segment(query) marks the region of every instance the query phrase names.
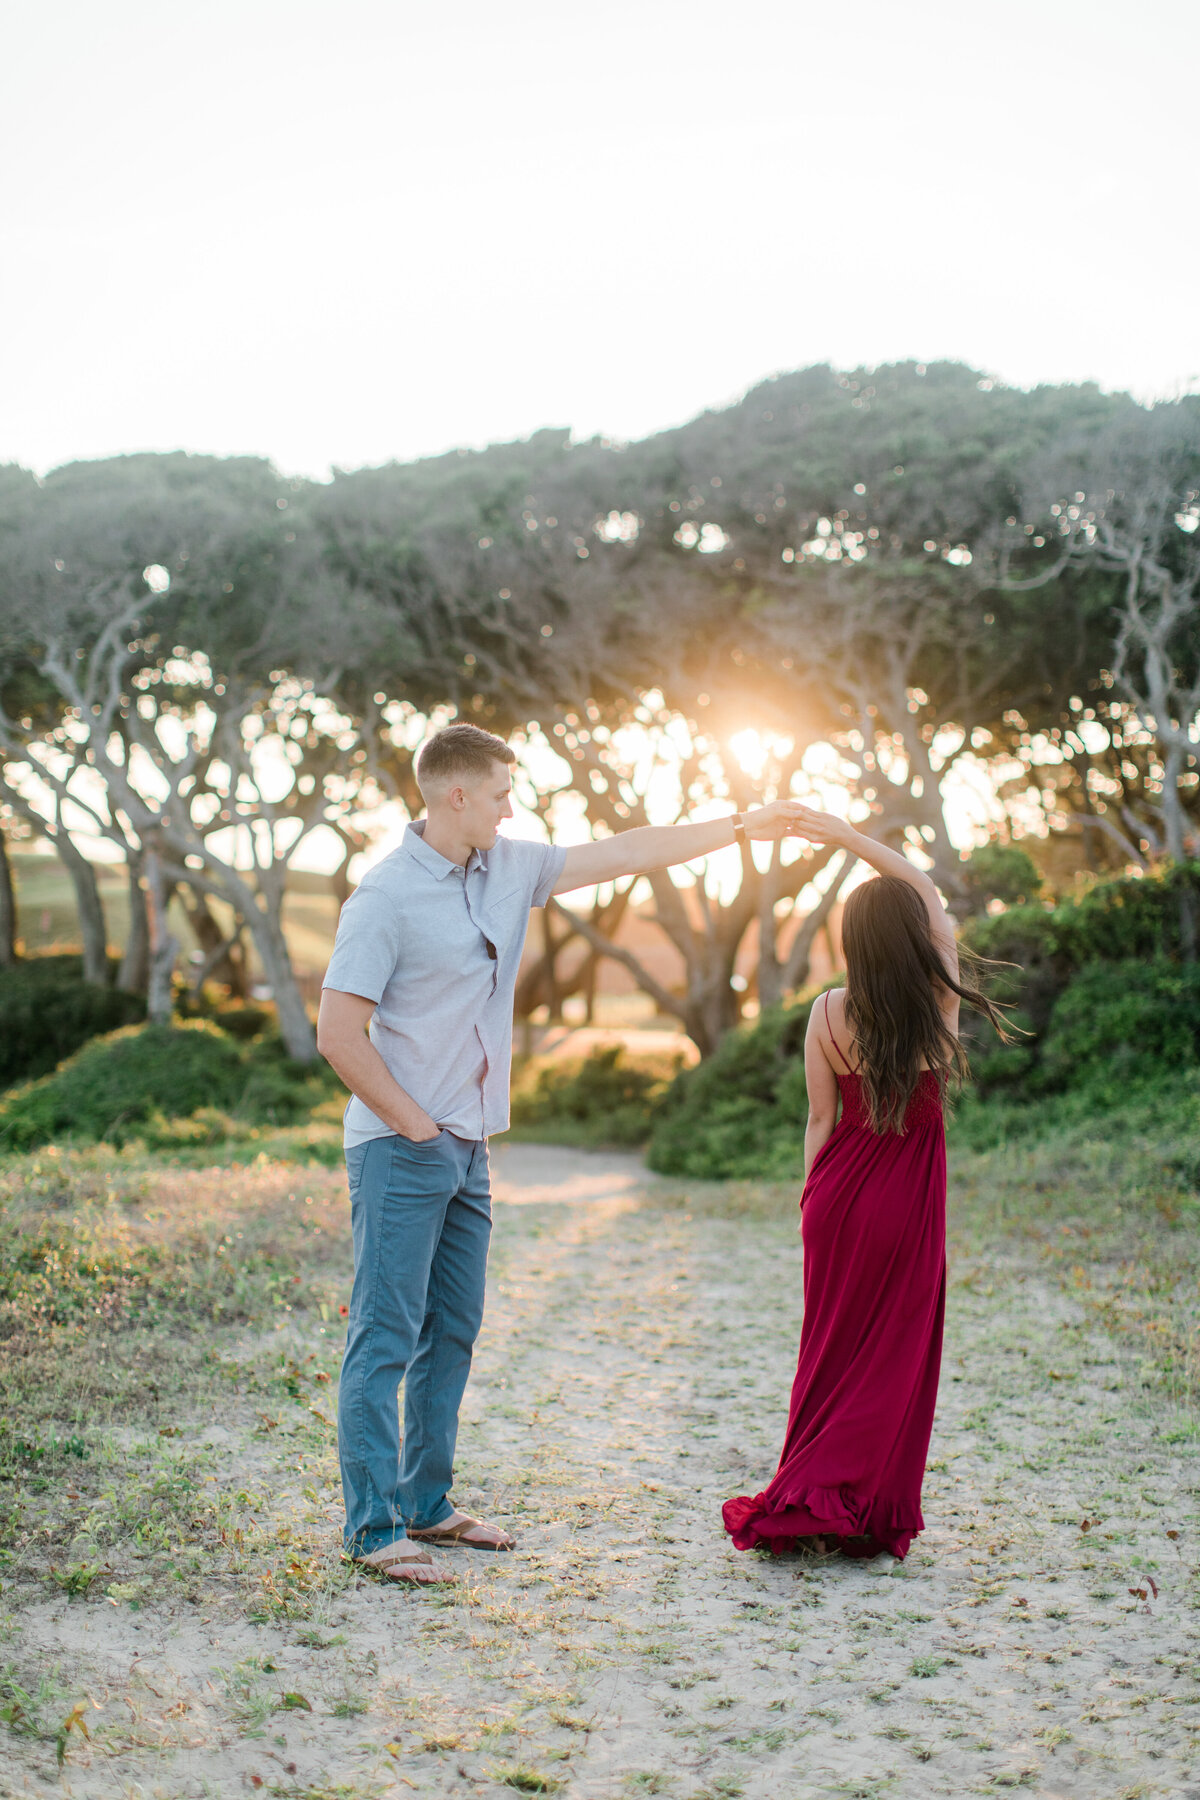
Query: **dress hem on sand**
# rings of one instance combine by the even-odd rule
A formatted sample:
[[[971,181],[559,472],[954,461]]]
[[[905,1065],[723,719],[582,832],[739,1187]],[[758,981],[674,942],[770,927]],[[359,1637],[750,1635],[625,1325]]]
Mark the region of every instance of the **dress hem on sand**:
[[[925,1528],[919,1509],[914,1517],[910,1503],[889,1502],[881,1497],[861,1497],[847,1486],[835,1488],[810,1487],[784,1504],[768,1500],[767,1495],[733,1497],[722,1508],[725,1527],[739,1551],[763,1546],[778,1555],[794,1550],[798,1538],[817,1536],[837,1540],[841,1553],[854,1557],[869,1557],[885,1552],[903,1561],[914,1536]]]

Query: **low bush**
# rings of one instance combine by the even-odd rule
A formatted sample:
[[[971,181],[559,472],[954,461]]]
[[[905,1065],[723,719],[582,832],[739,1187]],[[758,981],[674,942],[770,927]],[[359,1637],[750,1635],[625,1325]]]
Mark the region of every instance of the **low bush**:
[[[1023,907],[987,923],[1004,927],[1004,950],[1024,952],[1029,964],[1001,976],[999,987],[1022,1002],[1009,1017],[1028,1034],[1007,1045],[963,1011],[973,1077],[954,1110],[955,1139],[982,1148],[1073,1122],[1081,1126],[1123,1104],[1143,1105],[1151,1114],[1176,1105],[1185,1091],[1191,1106],[1200,1080],[1200,965],[1175,963],[1162,956],[1087,963],[1055,990],[1058,912]],[[647,1160],[660,1173],[697,1178],[801,1178],[806,1101],[802,1051],[809,1004],[766,1014],[754,1025],[727,1035],[712,1058],[678,1076],[658,1106]]]
[[[1007,906],[1027,903],[1037,897],[1042,885],[1037,867],[1031,856],[1018,845],[993,842],[978,846],[967,859],[961,871],[963,883],[970,900],[972,911],[984,914],[989,900],[1000,900]]]
[[[963,939],[980,954],[1014,966],[1000,972],[995,985],[997,996],[1012,1005],[1011,1021],[1022,1030],[1008,1047],[975,1015],[964,1013],[964,1026],[975,1082],[981,1095],[1008,1094],[1027,1097],[1099,1080],[1102,1063],[1108,1067],[1101,1086],[1127,1080],[1132,1071],[1195,1061],[1195,1038],[1187,1026],[1187,1013],[1196,1006],[1197,990],[1188,965],[1182,962],[1184,908],[1189,904],[1200,912],[1200,864],[1170,869],[1161,876],[1128,877],[1101,883],[1052,907],[1028,903],[968,924]]]
[[[1040,1048],[1040,1078],[1046,1089],[1087,1087],[1095,1092],[1097,1100],[1118,1098],[1135,1082],[1163,1071],[1181,1071],[1200,1063],[1200,964],[1178,965],[1159,958],[1151,962],[1129,959],[1115,963],[1093,963],[1079,971],[1058,1000]]]
[[[211,1015],[213,1022],[231,1036],[240,1041],[246,1041],[263,1036],[275,1022],[275,1009],[239,1001],[228,1001],[217,1005]]]
[[[640,1146],[649,1138],[658,1104],[682,1064],[682,1057],[631,1055],[624,1045],[596,1047],[586,1058],[569,1060],[533,1059],[517,1070],[512,1093],[511,1117],[513,1138],[585,1146]]]
[[[30,956],[0,969],[0,1089],[40,1077],[90,1040],[144,1018],[146,1004],[140,996],[83,979],[81,957],[72,955]]]
[[[783,1180],[802,1174],[807,1101],[804,1077],[803,1046],[812,1000],[764,1013],[755,1024],[727,1034],[713,1055],[695,1067],[681,1071],[657,1108],[648,1156],[650,1167],[664,1174],[711,1178],[762,1176]]]
[[[324,1059],[305,1065],[290,1059],[278,1034],[270,1031],[241,1047],[242,1086],[234,1109],[235,1117],[260,1125],[287,1126],[305,1123],[318,1107],[331,1100],[335,1101],[339,1117],[348,1095]]]
[[[225,1115],[243,1124],[285,1126],[305,1121],[338,1085],[324,1063],[310,1067],[290,1061],[276,1037],[243,1046],[208,1021],[195,1020],[128,1027],[90,1042],[48,1075],[10,1091],[0,1102],[0,1148],[19,1151],[62,1138],[79,1141],[100,1140],[120,1144],[139,1137],[166,1147],[221,1141],[228,1132],[221,1122]],[[195,1121],[189,1130],[180,1129],[179,1121]]]
[[[138,1128],[156,1112],[179,1117],[204,1107],[233,1108],[244,1088],[244,1067],[237,1045],[212,1025],[196,1022],[131,1026],[87,1044],[48,1075],[10,1091],[0,1103],[0,1146],[24,1150],[57,1138],[102,1139],[119,1144],[138,1134]]]

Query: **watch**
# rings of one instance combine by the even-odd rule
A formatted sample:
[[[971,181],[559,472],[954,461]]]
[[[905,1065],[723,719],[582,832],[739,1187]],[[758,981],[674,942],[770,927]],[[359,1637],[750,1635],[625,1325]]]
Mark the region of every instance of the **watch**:
[[[735,843],[741,847],[745,847],[747,840],[744,814],[737,812],[732,817],[732,823]]]

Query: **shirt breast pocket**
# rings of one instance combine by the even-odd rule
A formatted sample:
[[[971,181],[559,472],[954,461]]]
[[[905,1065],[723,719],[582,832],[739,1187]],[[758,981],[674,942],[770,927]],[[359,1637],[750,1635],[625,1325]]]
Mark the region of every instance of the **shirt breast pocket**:
[[[523,941],[529,913],[527,892],[522,888],[514,888],[493,899],[490,894],[478,917],[479,926],[498,957],[503,956],[518,936]]]

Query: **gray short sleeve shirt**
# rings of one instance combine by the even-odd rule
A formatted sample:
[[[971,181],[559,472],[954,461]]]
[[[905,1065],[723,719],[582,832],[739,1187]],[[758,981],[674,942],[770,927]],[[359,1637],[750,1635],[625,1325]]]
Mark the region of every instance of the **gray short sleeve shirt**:
[[[487,853],[473,851],[465,870],[425,844],[422,821],[409,826],[399,847],[368,872],[342,909],[324,986],[376,1002],[369,1035],[394,1078],[439,1124],[466,1138],[479,1139],[508,1127],[513,998],[531,907],[545,905],[563,869],[565,849],[501,837]],[[354,1096],[344,1112],[347,1148],[393,1131]]]

